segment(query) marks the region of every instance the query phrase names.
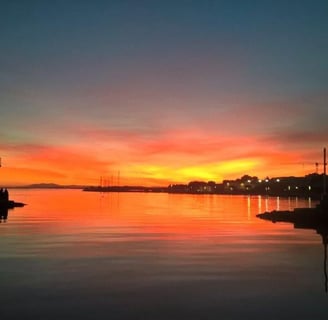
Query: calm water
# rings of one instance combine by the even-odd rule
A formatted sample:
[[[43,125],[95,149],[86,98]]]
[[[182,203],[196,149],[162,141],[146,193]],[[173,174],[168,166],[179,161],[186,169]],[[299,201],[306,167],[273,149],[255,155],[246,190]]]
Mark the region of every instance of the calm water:
[[[260,212],[277,209],[290,209],[316,205],[308,200],[237,196],[181,195],[132,193],[110,194],[88,193],[77,190],[11,190],[11,196],[17,201],[26,202],[27,206],[9,211],[7,221],[0,224],[0,319],[171,319],[328,319],[328,296],[325,292],[325,281],[323,265],[324,249],[321,236],[313,230],[294,229],[290,224],[275,224],[258,219],[254,216]]]

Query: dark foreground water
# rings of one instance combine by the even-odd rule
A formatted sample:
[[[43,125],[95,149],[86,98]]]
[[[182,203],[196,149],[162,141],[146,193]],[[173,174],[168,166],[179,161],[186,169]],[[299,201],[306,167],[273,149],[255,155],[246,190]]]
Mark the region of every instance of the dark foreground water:
[[[290,224],[275,224],[257,219],[255,215],[266,210],[283,209],[316,205],[309,200],[235,196],[205,196],[133,193],[111,194],[87,193],[77,190],[11,190],[13,199],[27,203],[26,207],[9,211],[6,222],[2,221],[0,225],[0,319],[169,319],[328,319],[328,296],[325,291],[324,258],[324,248],[321,236],[313,230],[294,229]]]

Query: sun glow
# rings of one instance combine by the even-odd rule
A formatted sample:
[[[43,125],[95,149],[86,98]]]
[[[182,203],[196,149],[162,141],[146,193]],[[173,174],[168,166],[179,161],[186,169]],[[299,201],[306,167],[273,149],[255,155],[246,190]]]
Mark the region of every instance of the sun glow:
[[[194,180],[220,182],[225,179],[234,179],[246,174],[254,175],[263,178],[267,176],[283,176],[291,172],[295,175],[304,175],[311,172],[293,164],[298,163],[303,155],[290,151],[281,150],[274,144],[268,144],[264,141],[251,137],[222,137],[212,132],[197,131],[190,129],[190,136],[187,131],[182,134],[169,132],[150,137],[134,136],[130,133],[105,136],[106,132],[91,134],[87,138],[83,135],[73,141],[63,140],[62,145],[41,145],[23,144],[3,146],[5,160],[0,171],[0,181],[2,185],[16,185],[49,182],[63,184],[98,185],[100,176],[109,177],[113,184],[129,185],[164,186],[174,183],[187,183]],[[120,172],[120,179],[111,179]]]
[[[253,171],[257,168],[262,165],[262,161],[259,159],[243,159],[239,160],[233,160],[225,162],[219,163],[218,166],[218,170],[226,174],[231,175],[238,173],[244,173],[246,172]]]

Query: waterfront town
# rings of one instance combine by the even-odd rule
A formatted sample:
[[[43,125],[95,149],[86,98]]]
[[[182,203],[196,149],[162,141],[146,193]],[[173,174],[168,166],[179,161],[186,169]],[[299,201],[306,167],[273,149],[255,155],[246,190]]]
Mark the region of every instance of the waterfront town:
[[[323,185],[324,175],[315,173],[300,177],[296,177],[292,176],[288,177],[280,177],[259,179],[258,177],[254,176],[245,175],[240,178],[233,180],[223,180],[222,183],[216,183],[213,181],[205,182],[197,181],[193,181],[185,185],[183,184],[176,184],[168,186],[168,192],[175,193],[191,193],[196,194],[200,193],[217,194],[253,194],[279,196],[309,196],[313,197],[320,196],[323,190]]]
[[[133,186],[97,186],[84,188],[84,191],[113,192],[162,192],[188,194],[242,194],[257,195],[280,196],[284,196],[288,197],[293,196],[319,198],[323,191],[325,178],[324,174],[313,173],[302,177],[294,177],[296,176],[268,178],[261,179],[255,176],[246,175],[234,180],[223,180],[220,184],[213,181],[203,182],[205,181],[192,181],[186,184],[171,184],[167,187],[155,187]]]

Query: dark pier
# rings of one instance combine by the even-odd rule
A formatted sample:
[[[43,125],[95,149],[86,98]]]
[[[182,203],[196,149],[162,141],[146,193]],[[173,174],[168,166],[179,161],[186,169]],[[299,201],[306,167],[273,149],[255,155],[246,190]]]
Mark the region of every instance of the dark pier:
[[[16,207],[21,207],[25,205],[24,203],[16,202],[12,200],[9,199],[9,191],[6,189],[1,188],[0,191],[0,208],[12,209]]]

